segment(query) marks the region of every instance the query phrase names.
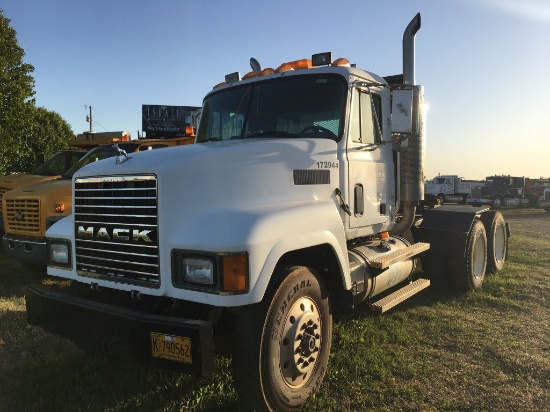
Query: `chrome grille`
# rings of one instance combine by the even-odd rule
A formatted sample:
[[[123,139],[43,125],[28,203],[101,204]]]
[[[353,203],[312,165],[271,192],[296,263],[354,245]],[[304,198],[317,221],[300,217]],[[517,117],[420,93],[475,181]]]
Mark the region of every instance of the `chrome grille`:
[[[40,231],[40,203],[38,199],[6,199],[6,214],[7,227],[8,231],[29,232],[33,234]]]
[[[81,275],[157,287],[159,283],[159,257],[157,225],[157,181],[155,176],[146,175],[142,176],[118,176],[95,178],[75,178],[74,207],[76,249],[76,270]]]

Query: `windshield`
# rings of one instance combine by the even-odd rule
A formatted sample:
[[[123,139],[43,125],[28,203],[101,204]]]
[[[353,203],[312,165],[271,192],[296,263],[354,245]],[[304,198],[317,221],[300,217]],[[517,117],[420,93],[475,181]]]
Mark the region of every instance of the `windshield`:
[[[323,74],[292,76],[245,85],[221,91],[210,96],[204,102],[199,130],[196,142],[242,139],[265,136],[276,137],[317,137],[339,139],[343,132],[343,123],[347,90],[347,84],[342,76]]]
[[[91,163],[108,158],[113,157],[118,153],[114,147],[116,145],[106,145],[97,147],[91,150],[68,170],[62,177],[66,179],[71,179],[76,171],[90,163]],[[128,153],[134,152],[138,145],[132,144],[120,144],[119,142],[118,147],[123,150],[124,150]]]
[[[83,157],[86,151],[63,151],[54,154],[43,163],[34,170],[33,174],[38,175],[47,176],[51,176],[62,175],[82,157]]]
[[[435,177],[432,183],[435,184],[444,184],[445,182],[445,178],[439,177],[436,178]]]

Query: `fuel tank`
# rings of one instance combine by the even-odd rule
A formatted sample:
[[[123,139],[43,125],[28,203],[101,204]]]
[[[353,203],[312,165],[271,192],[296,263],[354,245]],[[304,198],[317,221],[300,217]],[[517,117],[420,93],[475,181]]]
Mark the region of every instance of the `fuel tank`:
[[[386,269],[382,270],[371,267],[370,262],[377,258],[379,258],[401,249],[407,248],[410,244],[407,240],[398,236],[392,236],[381,240],[368,241],[349,250],[348,253],[350,265],[350,274],[354,288],[354,302],[357,303],[363,300],[377,295],[406,280],[411,274],[414,268],[414,263],[413,258],[408,258],[392,264]]]

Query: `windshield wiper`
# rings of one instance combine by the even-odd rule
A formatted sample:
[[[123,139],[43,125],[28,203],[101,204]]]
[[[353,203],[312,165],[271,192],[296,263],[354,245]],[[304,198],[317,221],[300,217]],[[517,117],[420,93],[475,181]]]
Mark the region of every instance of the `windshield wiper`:
[[[217,138],[210,138],[196,142],[199,143],[212,142],[216,141],[220,141],[223,139]]]
[[[294,133],[292,133],[284,131],[260,131],[262,132],[253,133],[245,136],[242,138],[252,138],[257,137],[272,136],[290,137],[294,137],[298,136]]]

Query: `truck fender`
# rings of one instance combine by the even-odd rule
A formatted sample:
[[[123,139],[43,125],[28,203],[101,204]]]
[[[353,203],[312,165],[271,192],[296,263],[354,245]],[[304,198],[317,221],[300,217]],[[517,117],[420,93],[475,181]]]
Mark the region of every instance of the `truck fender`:
[[[349,271],[344,269],[349,266],[347,253],[340,248],[338,240],[334,234],[328,231],[320,231],[296,236],[291,239],[284,239],[277,243],[270,252],[262,269],[258,278],[255,289],[255,296],[261,298],[257,301],[262,300],[272,278],[274,277],[277,266],[285,254],[316,246],[327,245],[332,249],[339,271],[339,275],[341,280],[340,284],[348,291],[351,287],[351,283],[348,275]],[[301,265],[300,261],[290,262],[294,265]]]
[[[415,242],[425,242],[431,245],[429,253],[447,256],[464,257],[466,240],[469,232],[474,222],[479,219],[481,214],[490,209],[486,208],[464,207],[457,207],[453,206],[447,207],[443,206],[437,209],[424,210],[422,219],[417,222],[411,229]]]
[[[288,234],[278,239],[263,258],[263,264],[254,285],[251,290],[251,299],[256,303],[262,300],[279,262],[285,254],[320,245],[329,245],[335,256],[344,288],[351,289],[351,283],[349,277],[349,270],[345,269],[349,267],[346,243],[341,216],[334,204],[329,202],[317,202],[313,204],[290,208],[280,213],[272,214],[267,218],[268,222],[264,222],[255,232],[255,236],[263,237],[261,231],[269,231],[279,227],[286,227]],[[301,261],[291,262],[296,265],[300,265]],[[289,222],[297,222],[292,224],[289,232]]]

